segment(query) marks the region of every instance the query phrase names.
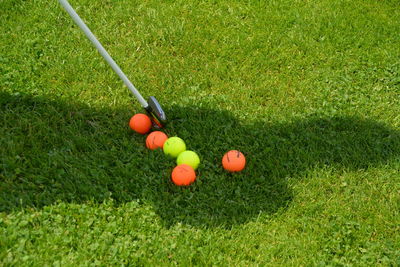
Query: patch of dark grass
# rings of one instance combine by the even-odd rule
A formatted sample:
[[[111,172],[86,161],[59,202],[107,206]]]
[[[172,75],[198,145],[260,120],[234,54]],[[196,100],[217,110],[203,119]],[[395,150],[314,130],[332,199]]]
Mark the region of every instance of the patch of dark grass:
[[[289,206],[293,197],[287,182],[291,179],[307,179],[307,173],[313,169],[329,167],[338,172],[360,170],[386,163],[400,154],[400,136],[398,131],[384,124],[361,117],[315,115],[288,122],[256,122],[244,123],[231,116],[228,112],[205,107],[187,106],[170,106],[165,109],[171,120],[165,131],[169,136],[178,135],[186,141],[188,148],[200,154],[201,162],[196,183],[187,188],[176,187],[170,181],[170,173],[175,164],[174,159],[168,158],[160,151],[148,151],[144,145],[145,136],[137,135],[129,130],[127,123],[132,114],[127,110],[93,108],[84,104],[50,100],[44,97],[16,94],[0,93],[1,147],[0,211],[7,212],[24,207],[38,208],[59,201],[73,202],[77,203],[92,200],[99,202],[112,198],[118,203],[137,200],[151,204],[167,226],[182,223],[198,226],[219,226],[228,227],[254,220],[261,214],[269,216]],[[231,149],[241,150],[247,157],[248,165],[243,172],[235,174],[224,172],[220,162],[224,153]]]

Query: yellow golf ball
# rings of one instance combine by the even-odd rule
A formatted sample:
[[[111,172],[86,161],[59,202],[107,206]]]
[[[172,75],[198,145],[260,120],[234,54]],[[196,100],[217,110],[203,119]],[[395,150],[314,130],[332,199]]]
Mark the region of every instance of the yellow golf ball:
[[[196,170],[198,167],[200,163],[200,159],[198,155],[194,152],[189,150],[182,152],[178,155],[177,160],[177,165],[186,164],[190,166],[194,169]]]
[[[163,148],[163,150],[165,154],[175,158],[182,152],[186,150],[186,145],[184,141],[181,138],[177,137],[169,137],[165,142]]]

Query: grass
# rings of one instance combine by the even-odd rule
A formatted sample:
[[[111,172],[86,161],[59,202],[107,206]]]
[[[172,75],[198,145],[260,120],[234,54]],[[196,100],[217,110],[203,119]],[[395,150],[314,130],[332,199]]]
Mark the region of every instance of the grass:
[[[130,131],[127,124],[132,115],[142,111],[138,103],[56,2],[1,0],[0,5],[1,32],[0,39],[0,265],[9,266],[139,265],[320,266],[396,266],[400,264],[400,62],[400,12],[395,1],[96,1],[75,0],[70,2],[144,96],[155,95],[166,109],[170,121],[165,133],[182,137],[190,149],[198,152],[202,161],[195,184],[187,188],[175,187],[169,179],[175,163],[160,151],[148,151],[144,145],[145,138]],[[248,164],[242,173],[230,174],[222,170],[220,162],[224,152],[239,148],[246,156]]]

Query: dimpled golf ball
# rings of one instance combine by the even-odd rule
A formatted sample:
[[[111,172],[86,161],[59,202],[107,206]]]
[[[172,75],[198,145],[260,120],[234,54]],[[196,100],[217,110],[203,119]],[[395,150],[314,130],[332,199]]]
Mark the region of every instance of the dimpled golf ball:
[[[178,186],[187,186],[193,183],[196,179],[196,175],[194,170],[191,166],[184,164],[183,164],[176,166],[173,170],[171,176],[173,183]]]
[[[197,169],[200,163],[200,161],[199,157],[195,152],[188,150],[185,151],[180,153],[177,158],[177,165],[186,164],[190,166],[195,170]]]
[[[148,135],[146,139],[146,147],[151,150],[156,150],[154,149],[160,148],[162,149],[165,142],[168,138],[166,134],[160,131],[154,131]]]
[[[230,172],[238,172],[244,169],[246,162],[245,156],[239,151],[237,150],[231,150],[224,155],[222,160],[222,164],[224,169]]]
[[[129,124],[130,128],[140,134],[145,134],[149,132],[151,128],[152,124],[151,120],[150,119],[147,115],[140,113],[139,114],[135,114],[130,120]]]
[[[186,150],[186,145],[184,141],[181,138],[177,137],[169,137],[165,142],[163,148],[163,150],[165,154],[175,158],[182,152]]]

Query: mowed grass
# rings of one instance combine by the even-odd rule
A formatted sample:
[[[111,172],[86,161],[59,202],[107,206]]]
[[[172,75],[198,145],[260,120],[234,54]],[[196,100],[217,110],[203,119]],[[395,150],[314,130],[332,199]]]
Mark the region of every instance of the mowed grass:
[[[71,0],[73,6],[144,96],[155,95],[165,109],[170,121],[164,132],[184,138],[189,149],[198,152],[202,161],[194,184],[186,188],[174,187],[169,176],[176,163],[161,152],[145,149],[145,137],[134,133],[127,127],[130,116],[143,110],[138,103],[56,1],[0,0],[1,33],[0,38],[0,266],[150,265],[287,266],[400,266],[400,11],[397,1],[128,1],[107,1]],[[243,172],[235,174],[225,173],[220,164],[223,153],[232,149],[242,150],[249,162]]]

